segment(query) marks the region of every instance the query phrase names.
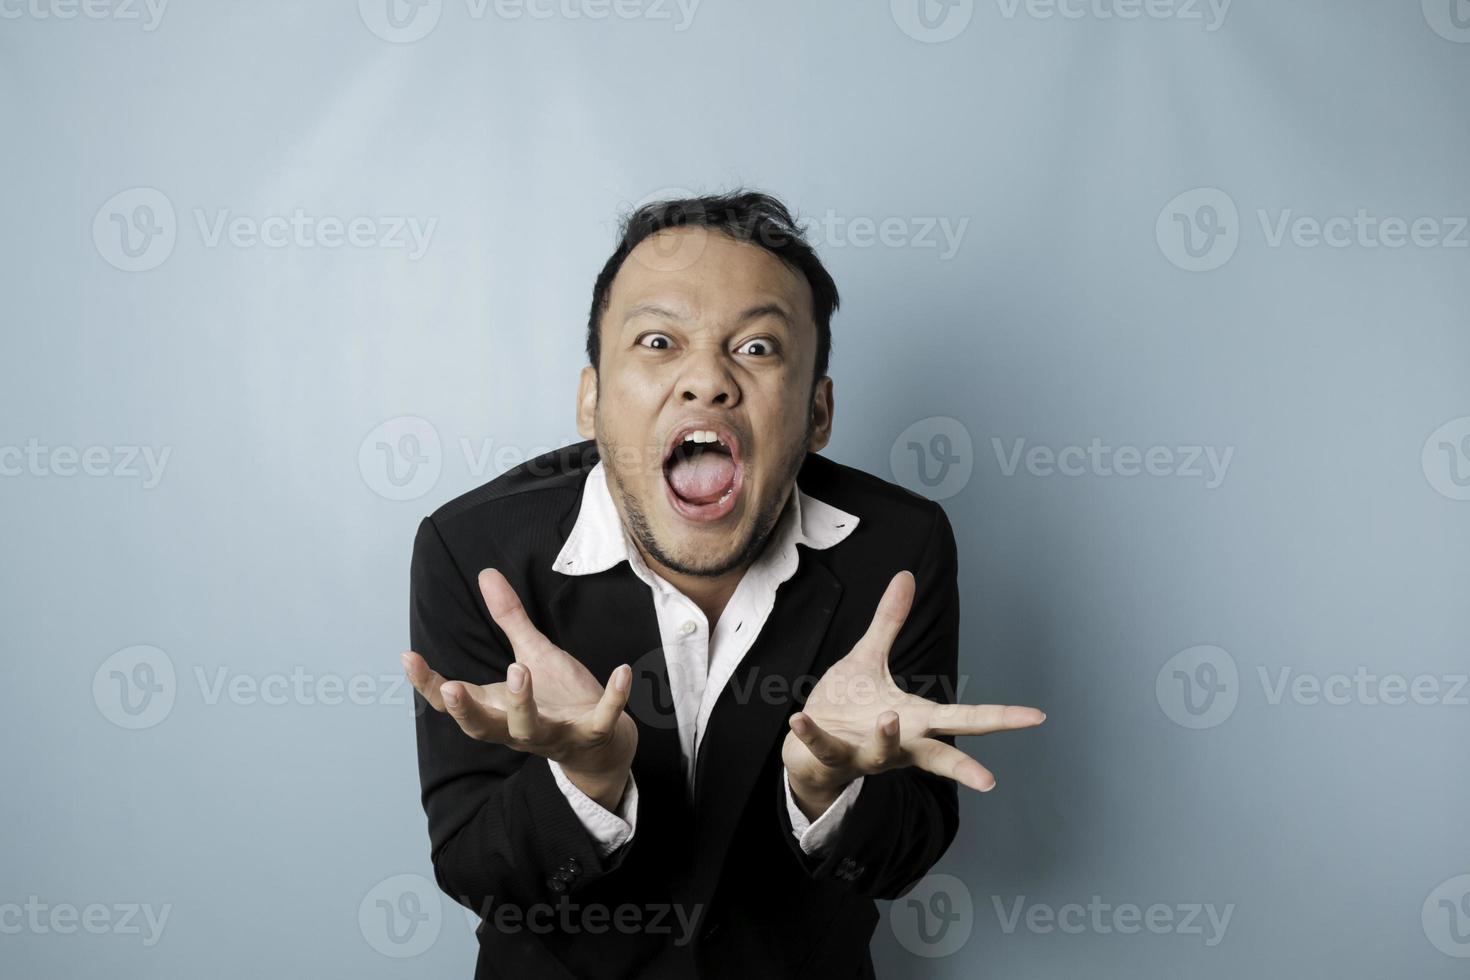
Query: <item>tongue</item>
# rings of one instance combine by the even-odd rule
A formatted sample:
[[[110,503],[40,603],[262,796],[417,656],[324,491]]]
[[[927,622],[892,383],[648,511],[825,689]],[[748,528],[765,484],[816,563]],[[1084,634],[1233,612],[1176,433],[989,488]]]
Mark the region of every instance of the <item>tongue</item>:
[[[675,462],[669,469],[668,480],[674,491],[685,501],[696,504],[714,503],[733,483],[735,473],[733,459],[724,453],[704,451],[691,458]]]

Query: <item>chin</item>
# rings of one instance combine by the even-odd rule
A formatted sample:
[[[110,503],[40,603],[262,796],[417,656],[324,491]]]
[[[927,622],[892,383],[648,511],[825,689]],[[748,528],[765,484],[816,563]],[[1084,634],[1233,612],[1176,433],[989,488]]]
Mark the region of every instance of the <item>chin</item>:
[[[646,539],[639,542],[663,566],[682,574],[711,576],[723,574],[740,564],[749,548],[752,535],[750,529],[743,526],[735,514],[716,522],[700,522],[694,525],[677,516],[671,521],[665,521],[652,536],[652,542]]]

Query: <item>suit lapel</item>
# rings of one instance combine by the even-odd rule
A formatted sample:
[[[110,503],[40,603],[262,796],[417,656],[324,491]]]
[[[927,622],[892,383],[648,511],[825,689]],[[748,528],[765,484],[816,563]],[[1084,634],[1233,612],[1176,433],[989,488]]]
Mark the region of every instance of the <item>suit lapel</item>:
[[[640,790],[639,829],[631,846],[655,849],[693,845],[691,891],[670,883],[691,902],[706,902],[712,895],[736,829],[752,793],[775,793],[778,788],[755,785],[766,763],[778,750],[796,706],[795,694],[810,690],[812,665],[843,590],[837,579],[805,546],[798,546],[799,562],[794,576],[779,587],[776,603],[762,630],[720,695],[703,736],[696,761],[696,807],[690,814],[676,719],[654,603],[648,588],[624,561],[601,573],[561,577],[547,605],[549,621],[541,628],[604,684],[615,667],[628,662],[634,670],[628,710],[639,727],[639,743],[632,769]],[[581,495],[560,523],[561,540],[567,540],[581,507]],[[687,832],[691,819],[696,829],[692,842]],[[590,469],[596,454],[584,464]]]
[[[706,899],[712,892],[738,822],[752,793],[775,793],[777,788],[756,786],[760,772],[787,732],[787,719],[796,709],[795,693],[806,694],[815,678],[806,679],[843,589],[837,579],[802,546],[797,573],[779,588],[775,606],[757,639],[724,688],[712,712],[699,749],[696,768],[696,803],[699,846],[694,874],[694,900]]]

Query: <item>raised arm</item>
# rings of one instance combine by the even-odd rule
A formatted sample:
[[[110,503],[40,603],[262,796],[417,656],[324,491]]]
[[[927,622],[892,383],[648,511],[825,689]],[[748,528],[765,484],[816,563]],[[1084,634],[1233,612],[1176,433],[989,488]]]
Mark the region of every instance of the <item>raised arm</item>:
[[[782,752],[793,797],[808,819],[817,819],[851,782],[862,777],[862,786],[830,844],[815,856],[796,850],[810,873],[817,877],[835,876],[870,897],[894,898],[926,873],[950,845],[958,826],[957,782],[983,793],[995,785],[994,775],[955,745],[953,737],[1032,727],[1046,719],[1043,713],[1031,707],[946,703],[957,689],[959,599],[954,535],[941,508],[935,506],[935,522],[916,574],[901,570],[892,578],[861,641],[819,679],[802,710],[793,715]],[[921,685],[944,700],[932,700],[909,690]],[[780,819],[789,822],[783,791]]]
[[[452,898],[484,915],[490,899],[528,904],[556,900],[617,867],[621,854],[604,855],[553,774],[551,761],[562,767],[565,779],[606,810],[616,810],[627,788],[637,740],[636,725],[624,711],[632,670],[619,666],[604,689],[584,666],[537,631],[505,576],[487,568],[472,581],[456,563],[431,519],[423,520],[415,540],[411,573],[410,632],[413,650],[404,655],[404,666],[416,690],[417,732],[422,798],[429,825],[432,859],[438,883]]]

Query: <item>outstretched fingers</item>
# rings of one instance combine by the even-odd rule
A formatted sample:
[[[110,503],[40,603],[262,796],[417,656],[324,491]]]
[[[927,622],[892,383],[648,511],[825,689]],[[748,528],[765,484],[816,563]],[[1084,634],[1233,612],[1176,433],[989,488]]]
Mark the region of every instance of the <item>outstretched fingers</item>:
[[[403,653],[400,659],[408,679],[415,689],[435,710],[444,711],[445,707],[441,691],[446,678],[430,668],[424,658],[416,652],[411,650]]]
[[[891,580],[880,599],[868,628],[858,645],[858,649],[863,649],[886,665],[889,652],[911,609],[915,593],[915,577],[906,570],[897,573]]]
[[[460,681],[447,681],[440,687],[446,711],[467,735],[479,740],[505,743],[509,738],[507,714],[493,707],[481,698],[476,687]]]
[[[535,741],[538,728],[539,715],[534,696],[530,670],[524,664],[514,663],[507,668],[505,719],[509,736],[517,742],[527,743]]]
[[[907,747],[914,765],[933,774],[951,779],[976,791],[987,792],[994,788],[996,781],[994,775],[977,761],[958,748],[932,738],[921,738],[911,742]]]
[[[627,703],[631,686],[631,667],[625,663],[613,671],[597,704],[579,723],[582,734],[595,743],[603,742],[611,735]]]
[[[893,711],[881,712],[875,721],[873,731],[858,751],[858,768],[865,772],[880,772],[902,765],[903,751],[901,744],[899,715]]]
[[[1037,726],[1046,720],[1046,715],[1037,708],[1022,706],[948,704],[938,704],[931,710],[927,735],[982,735],[1000,731],[1023,729]]]
[[[791,730],[821,764],[831,769],[840,769],[846,766],[852,754],[852,747],[845,741],[825,731],[808,715],[803,712],[798,712],[790,717],[788,723]]]
[[[486,568],[479,573],[478,584],[490,615],[495,622],[508,637],[517,660],[521,660],[549,646],[550,642],[532,622],[517,595],[503,574],[492,568]]]

